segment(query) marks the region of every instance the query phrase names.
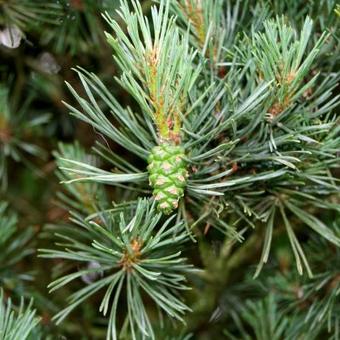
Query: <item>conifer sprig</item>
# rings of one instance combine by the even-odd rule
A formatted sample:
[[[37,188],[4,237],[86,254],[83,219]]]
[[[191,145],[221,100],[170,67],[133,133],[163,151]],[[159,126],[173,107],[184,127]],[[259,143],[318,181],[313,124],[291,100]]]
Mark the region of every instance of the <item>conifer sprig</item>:
[[[108,41],[115,53],[114,58],[122,71],[122,75],[119,81],[124,88],[135,98],[144,113],[151,116],[157,128],[160,143],[164,140],[171,140],[176,143],[180,143],[181,117],[187,108],[187,97],[200,71],[200,66],[194,68],[193,61],[195,55],[188,43],[188,37],[181,35],[175,23],[175,18],[169,16],[169,1],[163,1],[158,9],[152,8],[152,22],[148,22],[142,11],[140,3],[136,1],[131,2],[134,12],[130,13],[130,7],[126,1],[122,1],[119,13],[123,21],[127,26],[127,35],[122,29],[119,24],[106,13],[106,18],[116,36],[107,34]]]
[[[102,132],[133,152],[140,155],[154,153],[157,149],[150,149],[150,144],[144,131],[158,144],[180,144],[184,147],[184,153],[178,156],[189,158],[189,164],[191,155],[186,155],[186,146],[196,145],[201,147],[208,147],[208,143],[222,132],[230,128],[235,119],[239,119],[257,106],[263,99],[262,94],[267,86],[262,86],[239,107],[231,117],[219,127],[219,123],[223,118],[223,114],[216,117],[212,114],[218,101],[224,93],[223,87],[218,89],[215,96],[207,98],[210,93],[209,89],[199,92],[193,93],[194,101],[186,103],[183,96],[189,98],[188,94],[194,91],[193,86],[199,74],[201,66],[196,64],[195,73],[192,66],[194,55],[191,51],[188,39],[181,35],[175,25],[174,18],[169,17],[169,1],[162,1],[159,10],[153,9],[153,33],[141,13],[141,8],[137,3],[133,3],[135,14],[130,12],[130,8],[126,2],[122,2],[121,15],[127,25],[128,36],[123,32],[118,23],[109,18],[108,19],[117,36],[108,38],[116,52],[115,58],[123,72],[121,82],[136,98],[142,109],[146,127],[140,126],[141,120],[137,118],[133,119],[132,113],[123,109],[112,97],[108,97],[108,92],[95,76],[87,73],[79,74],[91,103],[87,103],[70,88],[73,93],[91,120],[74,108],[68,106],[77,116],[86,121],[90,122]],[[126,136],[116,130],[103,114],[93,95],[92,90],[101,97],[111,109],[115,117],[132,131],[133,136]],[[111,177],[117,181],[139,180],[143,178],[143,174],[133,174],[117,176],[105,174],[100,170],[96,176],[93,168],[89,169],[93,175],[89,179],[94,178],[107,180]],[[189,190],[196,194],[221,195],[215,190],[205,190],[199,187],[196,181],[191,183],[189,178],[187,183]],[[155,96],[160,100],[165,100],[165,109],[151,111],[146,107],[151,103],[155,110],[154,100]],[[163,211],[170,211],[178,205],[181,190],[176,188],[175,200],[165,207]],[[160,54],[155,60],[156,64],[152,66],[149,61],[149,55],[153,50]],[[144,150],[133,142],[137,137],[149,150]],[[173,193],[168,190],[172,188],[168,187],[162,191],[162,196],[169,198]],[[204,159],[214,156],[209,151]],[[204,100],[208,100],[205,106],[199,107]],[[158,189],[154,186],[154,193],[157,198]],[[161,200],[159,207],[166,203]],[[84,169],[83,174],[91,174]],[[181,109],[177,110],[179,103],[181,103]],[[173,39],[178,40],[178,43],[173,43]],[[172,93],[175,88],[177,93]],[[203,149],[200,154],[205,154]],[[172,173],[172,168],[167,169]],[[156,74],[152,71],[153,66]]]
[[[274,101],[269,111],[272,120],[294,103],[314,85],[317,77],[318,73],[311,77],[307,81],[306,77],[312,70],[312,66],[327,36],[324,32],[311,50],[306,56],[306,50],[311,36],[313,25],[312,20],[307,17],[305,21],[299,37],[297,37],[296,31],[286,24],[284,17],[276,18],[276,22],[269,20],[264,23],[264,32],[254,35],[253,40],[254,48],[252,49],[254,56],[254,60],[259,72],[259,77],[269,81],[275,79]]]
[[[316,77],[304,83],[324,39],[320,38],[315,47],[307,54],[307,44],[311,31],[311,20],[306,20],[300,36],[281,19],[265,23],[264,33],[255,34],[252,49],[247,48],[234,50],[234,58],[225,81],[227,86],[218,85],[214,90],[200,88],[198,80],[190,89],[186,111],[182,116],[181,143],[188,173],[183,200],[194,205],[196,200],[211,206],[206,222],[219,228],[223,225],[233,234],[238,223],[244,221],[254,227],[258,221],[270,221],[274,211],[281,212],[284,221],[287,208],[312,228],[336,244],[338,240],[319,223],[307,213],[302,214],[300,206],[294,209],[294,200],[280,205],[281,209],[275,209],[282,197],[294,195],[294,187],[311,183],[306,192],[313,197],[311,202],[318,204],[318,190],[313,186],[322,178],[329,183],[328,195],[338,190],[334,180],[329,174],[324,177],[325,171],[337,161],[334,154],[339,138],[327,136],[326,131],[336,131],[336,121],[328,113],[337,105],[338,97],[323,106],[335,85],[335,79],[330,78],[322,83],[324,94],[323,101],[305,100],[302,95],[315,84]],[[129,109],[122,108],[96,76],[83,70],[78,72],[89,100],[82,98],[70,87],[82,108],[82,112],[68,105],[73,114],[92,125],[99,131],[134,153],[146,158],[154,155],[155,145],[159,143],[158,129],[151,113],[147,114],[143,109],[143,119]],[[135,14],[131,13],[128,5],[123,1],[121,13],[127,23],[129,38],[113,20],[111,24],[119,38],[110,38],[118,56],[117,61],[123,70],[122,80],[127,76],[137,81],[134,88],[142,89],[138,96],[149,103],[145,90],[149,88],[142,72],[135,67],[143,59],[147,48],[152,48],[152,43],[161,33],[151,34],[138,5],[134,5]],[[70,181],[91,180],[115,185],[123,182],[144,183],[154,172],[160,176],[151,182],[155,195],[167,214],[176,207],[183,192],[164,176],[167,171],[175,174],[165,161],[149,174],[129,165],[129,172],[111,173],[83,163],[71,160],[64,160],[64,169],[78,176]],[[159,11],[153,9],[156,31],[160,20],[170,22],[169,31],[174,23],[166,18],[168,9],[166,0]],[[282,112],[273,115],[269,122],[266,118],[275,104],[274,99],[283,102],[289,97],[289,102]],[[293,233],[286,225],[299,266],[304,256]],[[114,117],[125,129],[113,125],[104,114],[99,101],[105,102]],[[127,167],[124,160],[116,158],[113,162],[117,168]],[[258,73],[261,68],[267,82],[259,85],[254,80],[262,81]],[[261,60],[268,57],[262,50],[273,51],[273,61]],[[179,212],[185,216],[187,210],[195,216],[188,203]],[[247,86],[240,92],[239,84],[246,81]],[[230,216],[230,221],[219,222],[223,216]],[[251,58],[243,64],[238,62],[245,56]],[[288,84],[283,80],[293,74],[295,79],[290,79]],[[302,111],[300,115],[289,115],[294,110]],[[136,27],[142,27],[142,38]],[[307,164],[320,164],[311,169]],[[266,239],[270,240],[270,226]],[[269,241],[264,254],[268,254]],[[269,255],[263,255],[261,263]],[[135,66],[134,71],[128,69]]]
[[[53,340],[57,332],[68,338],[189,340],[206,338],[217,339],[301,340],[340,339],[340,300],[339,167],[340,133],[338,108],[339,102],[340,21],[339,0],[97,0],[0,0],[0,181],[4,190],[0,190],[0,340]],[[34,328],[37,318],[32,305],[19,307],[18,295],[32,295],[43,316],[42,325]],[[42,255],[49,259],[50,271],[34,255],[32,241],[41,243]],[[64,184],[57,192],[58,208],[53,200],[55,184],[51,172],[55,164],[57,178]],[[42,294],[41,285],[49,279],[56,305]],[[83,123],[65,117],[60,103],[62,99],[73,116]],[[65,78],[72,98],[67,98],[61,84]],[[18,215],[8,209],[7,200],[21,211]],[[87,147],[94,142],[91,151],[81,147],[82,142]],[[40,171],[37,181],[31,170]],[[63,144],[77,138],[80,143]],[[47,111],[53,113],[48,125]]]
[[[185,312],[189,310],[178,295],[179,291],[188,289],[185,283],[185,275],[194,271],[192,266],[188,265],[178,249],[188,239],[188,235],[184,228],[182,223],[174,223],[174,218],[167,219],[164,223],[160,225],[161,215],[155,213],[155,204],[151,204],[146,200],[140,200],[137,206],[130,211],[120,212],[103,213],[94,220],[87,221],[80,217],[76,216],[72,219],[79,229],[79,235],[76,239],[65,234],[59,236],[64,242],[58,244],[63,250],[42,250],[44,257],[76,261],[81,263],[96,262],[99,266],[82,269],[78,271],[61,277],[50,284],[51,291],[58,289],[72,281],[80,278],[85,275],[101,272],[98,279],[68,297],[69,306],[57,314],[54,319],[59,323],[75,308],[91,296],[101,290],[106,289],[99,309],[105,315],[109,315],[108,339],[118,339],[117,323],[121,320],[121,308],[118,316],[118,304],[127,303],[126,320],[133,339],[137,339],[140,335],[146,337],[155,338],[152,323],[144,305],[146,296],[152,300],[158,310],[167,313],[169,317],[180,320]],[[69,228],[74,229],[74,225]]]
[[[15,308],[12,304],[11,299],[5,300],[4,293],[2,289],[0,289],[0,338],[4,340],[22,340],[31,339],[33,332],[34,328],[39,324],[40,318],[36,316],[36,311],[32,309],[32,300],[27,307],[24,306],[24,302],[22,299],[19,308]]]
[[[183,30],[187,31],[189,26],[190,32],[190,39],[191,43],[201,54],[205,58],[209,59],[210,63],[209,69],[214,69],[223,57],[223,53],[228,46],[230,42],[234,37],[236,18],[238,14],[239,4],[238,1],[231,10],[232,4],[227,0],[227,9],[225,12],[225,2],[220,0],[205,1],[199,0],[182,0],[178,1],[171,1],[172,11],[178,16],[179,20],[184,26]]]

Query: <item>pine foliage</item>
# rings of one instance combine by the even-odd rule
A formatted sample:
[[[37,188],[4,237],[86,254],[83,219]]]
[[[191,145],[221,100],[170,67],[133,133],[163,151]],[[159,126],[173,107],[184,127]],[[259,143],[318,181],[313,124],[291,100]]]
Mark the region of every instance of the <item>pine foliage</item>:
[[[118,208],[113,212],[98,215],[96,220],[83,221],[80,217],[75,216],[73,221],[79,228],[76,240],[66,235],[59,235],[65,241],[59,245],[66,250],[43,250],[44,257],[67,259],[84,263],[96,263],[96,266],[90,266],[59,278],[50,284],[51,292],[84,275],[95,275],[98,279],[73,294],[68,298],[69,306],[56,315],[55,319],[60,322],[76,307],[98,291],[106,288],[99,310],[105,315],[109,313],[108,339],[117,338],[116,318],[123,315],[121,309],[118,316],[118,304],[123,304],[121,295],[125,295],[124,300],[127,306],[126,322],[133,338],[138,334],[149,337],[154,337],[151,323],[143,303],[142,292],[148,296],[155,304],[159,310],[165,312],[175,319],[183,320],[182,315],[189,308],[179,299],[177,291],[189,288],[185,284],[185,275],[193,270],[180,255],[179,249],[181,244],[189,238],[182,223],[172,224],[174,218],[169,218],[157,229],[162,214],[155,214],[155,206],[150,204],[145,200],[141,200],[127,216]],[[126,285],[126,290],[121,289]],[[75,229],[73,224],[70,228]]]
[[[10,299],[5,302],[3,292],[1,289],[0,294],[0,339],[5,340],[20,340],[33,339],[33,333],[34,329],[38,324],[40,319],[36,315],[36,311],[32,309],[32,302],[25,308],[23,300],[18,308],[14,308]]]
[[[335,0],[306,1],[280,0],[122,0],[118,1],[62,0],[58,1],[0,0],[0,291],[0,339],[80,338],[89,339],[177,339],[340,339],[340,246],[339,161],[340,139],[338,106],[339,102],[339,6]],[[22,296],[34,295],[36,313],[31,303],[25,307]],[[35,258],[32,240],[39,245],[39,258]],[[48,280],[50,296],[46,298],[44,290]]]
[[[340,245],[340,237],[314,214],[315,209],[338,210],[338,205],[327,199],[338,192],[338,187],[330,169],[337,166],[337,147],[339,143],[337,118],[332,112],[338,103],[338,96],[332,96],[337,78],[335,74],[326,78],[318,72],[310,75],[329,38],[325,32],[317,40],[310,43],[313,27],[313,21],[307,16],[299,32],[280,16],[264,21],[262,31],[256,34],[253,26],[242,35],[236,35],[236,25],[223,28],[222,2],[217,0],[204,5],[199,1],[183,1],[170,5],[170,1],[163,1],[151,10],[151,24],[143,14],[139,3],[122,1],[119,14],[127,29],[106,14],[114,35],[107,34],[108,41],[114,50],[114,59],[122,73],[116,80],[135,100],[141,113],[121,106],[97,76],[82,69],[76,69],[87,97],[82,97],[68,84],[81,109],[66,104],[73,115],[91,125],[99,132],[141,158],[145,165],[139,168],[113,153],[104,145],[95,150],[100,157],[104,154],[117,171],[111,172],[81,161],[63,158],[61,170],[72,176],[67,183],[90,182],[119,186],[123,183],[132,183],[128,188],[145,190],[150,185],[150,192],[160,211],[166,214],[175,213],[191,229],[204,225],[213,227],[227,235],[229,252],[236,240],[242,241],[249,228],[264,229],[264,241],[262,254],[254,276],[259,275],[263,266],[268,260],[275,231],[279,228],[286,231],[299,274],[306,272],[311,278],[313,273],[306,254],[293,228],[291,220],[306,226],[336,246]],[[279,315],[269,333],[264,329],[263,336],[281,338],[286,328]],[[264,308],[264,317],[269,308],[275,308],[276,299],[271,297],[262,305],[250,303],[249,308]],[[233,14],[236,21],[240,8],[228,6],[227,15]],[[154,338],[149,321],[147,329],[139,326],[139,331]],[[103,103],[118,124],[114,124],[106,117]],[[180,14],[178,20],[182,23],[179,27],[171,9]],[[262,321],[260,315],[258,320],[249,320],[256,325]],[[220,75],[223,68],[228,68],[227,75]],[[231,39],[239,43],[234,46],[227,41]],[[219,62],[226,54],[228,62]]]

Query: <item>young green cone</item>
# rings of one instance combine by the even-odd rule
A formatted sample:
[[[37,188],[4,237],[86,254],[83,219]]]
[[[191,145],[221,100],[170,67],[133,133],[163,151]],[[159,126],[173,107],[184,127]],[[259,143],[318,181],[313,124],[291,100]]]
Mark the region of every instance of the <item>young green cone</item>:
[[[153,148],[148,159],[149,182],[153,189],[153,194],[155,199],[158,203],[158,210],[165,214],[169,214],[178,207],[178,203],[180,199],[184,194],[184,190],[188,173],[186,169],[185,153],[183,147],[166,142]]]

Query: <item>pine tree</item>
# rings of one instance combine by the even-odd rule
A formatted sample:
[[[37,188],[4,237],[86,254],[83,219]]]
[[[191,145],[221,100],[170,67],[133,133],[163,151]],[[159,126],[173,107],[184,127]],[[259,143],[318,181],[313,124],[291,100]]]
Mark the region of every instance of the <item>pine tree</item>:
[[[226,0],[90,1],[86,0],[58,1],[46,5],[43,1],[0,1],[0,49],[4,52],[0,88],[0,167],[2,190],[0,207],[0,289],[0,339],[68,337],[90,339],[340,339],[340,256],[339,150],[340,142],[338,107],[339,55],[339,7],[334,0],[312,1],[272,0],[268,1]],[[22,296],[34,296],[34,301],[24,310]],[[33,303],[41,319],[32,310]]]

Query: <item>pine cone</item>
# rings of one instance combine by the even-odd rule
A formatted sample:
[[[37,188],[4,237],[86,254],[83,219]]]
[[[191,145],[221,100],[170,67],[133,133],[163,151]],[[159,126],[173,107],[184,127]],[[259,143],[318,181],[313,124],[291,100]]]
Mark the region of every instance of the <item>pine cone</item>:
[[[153,148],[149,156],[148,161],[149,181],[150,185],[153,189],[153,194],[155,199],[158,203],[158,210],[165,214],[169,214],[178,207],[179,200],[184,194],[184,189],[186,185],[187,174],[184,149],[180,146],[167,143],[164,143]]]

